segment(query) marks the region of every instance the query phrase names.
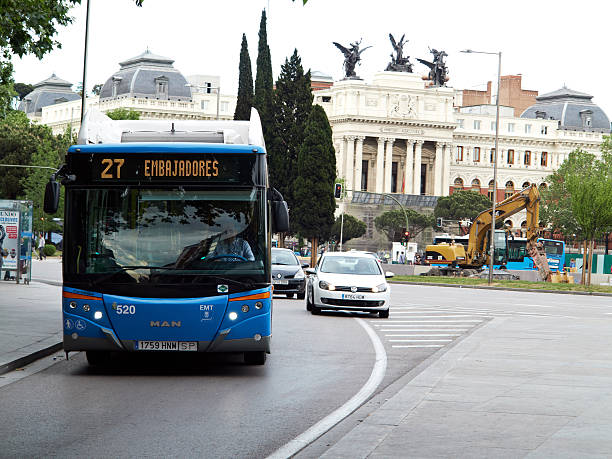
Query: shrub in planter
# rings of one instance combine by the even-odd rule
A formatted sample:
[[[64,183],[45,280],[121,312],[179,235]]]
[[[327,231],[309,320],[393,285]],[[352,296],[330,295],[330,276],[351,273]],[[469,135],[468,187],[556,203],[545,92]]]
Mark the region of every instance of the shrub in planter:
[[[53,256],[56,251],[56,249],[55,245],[51,244],[46,244],[44,247],[44,254],[47,256]]]

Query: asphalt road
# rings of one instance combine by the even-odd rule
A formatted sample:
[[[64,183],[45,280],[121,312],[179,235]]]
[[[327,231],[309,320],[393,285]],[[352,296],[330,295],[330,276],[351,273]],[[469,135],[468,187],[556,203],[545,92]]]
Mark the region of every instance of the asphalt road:
[[[374,397],[425,359],[446,349],[494,316],[519,315],[535,318],[551,314],[566,317],[607,317],[609,298],[396,285],[392,289],[392,306],[390,319],[384,319],[362,314],[334,313],[313,316],[306,312],[303,301],[274,298],[273,351],[264,367],[245,367],[237,357],[210,358],[190,355],[171,355],[160,360],[127,357],[112,368],[101,371],[88,368],[83,354],[76,354],[68,361],[60,361],[43,371],[0,388],[1,456],[144,456],[265,457],[319,421],[354,396],[368,379],[374,364],[374,350],[366,332],[353,317],[360,317],[374,330],[384,345],[387,356],[386,374]],[[302,457],[317,457],[351,423],[349,419],[329,432],[302,453]]]

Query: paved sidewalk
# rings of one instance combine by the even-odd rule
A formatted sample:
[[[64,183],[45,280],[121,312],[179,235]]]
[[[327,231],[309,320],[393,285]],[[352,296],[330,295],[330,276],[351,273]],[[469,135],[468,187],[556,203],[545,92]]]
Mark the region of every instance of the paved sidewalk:
[[[560,317],[516,317],[494,319],[445,353],[417,376],[406,375],[403,388],[327,450],[323,457],[330,458],[534,457],[572,458],[577,457],[612,457],[612,337],[609,320]]]
[[[61,311],[61,287],[33,281],[28,285],[20,284],[10,281],[0,281],[0,375],[29,363],[43,356],[61,349],[62,334]]]

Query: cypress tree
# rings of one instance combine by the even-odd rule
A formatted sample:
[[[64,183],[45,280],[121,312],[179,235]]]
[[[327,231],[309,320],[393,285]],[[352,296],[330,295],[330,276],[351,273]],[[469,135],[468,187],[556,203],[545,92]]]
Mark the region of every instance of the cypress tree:
[[[240,56],[239,71],[239,83],[236,110],[235,109],[234,120],[249,120],[251,108],[253,105],[253,83],[250,58],[246,36],[243,32]]]
[[[310,78],[310,71],[305,73],[296,49],[293,54],[281,67],[281,72],[276,83],[276,90],[274,94],[274,118],[272,142],[269,152],[270,183],[282,193],[290,208],[295,207],[295,200],[293,196],[293,185],[297,177],[297,162],[298,152],[304,139],[306,121],[312,108],[312,98]]]
[[[255,83],[254,106],[258,110],[262,123],[262,127],[265,141],[268,146],[271,144],[271,137],[273,114],[273,78],[270,51],[267,41],[266,20],[265,8],[262,12],[260,24],[256,75]]]
[[[335,153],[332,140],[332,130],[325,112],[321,106],[314,104],[306,122],[304,131],[305,137],[300,149],[297,162],[297,170],[298,174],[294,186],[295,205],[291,210],[291,220],[295,230],[311,240],[312,250],[312,267],[317,259],[317,249],[319,242],[329,238],[334,220],[334,213],[336,206],[334,196],[334,185],[336,174],[336,164]]]

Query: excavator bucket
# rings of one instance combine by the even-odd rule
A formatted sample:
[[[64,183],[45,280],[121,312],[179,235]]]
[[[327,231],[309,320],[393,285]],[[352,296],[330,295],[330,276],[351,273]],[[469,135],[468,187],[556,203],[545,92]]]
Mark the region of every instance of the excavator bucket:
[[[541,242],[537,242],[534,238],[530,238],[527,243],[527,247],[528,255],[533,259],[535,267],[537,268],[541,280],[548,282],[551,282],[552,278],[552,272],[549,267],[548,262],[544,248],[543,244]]]

